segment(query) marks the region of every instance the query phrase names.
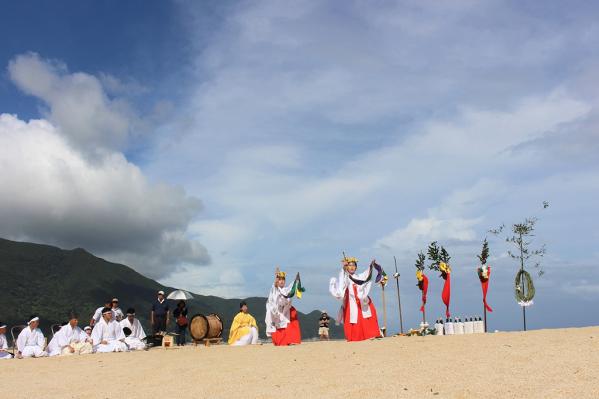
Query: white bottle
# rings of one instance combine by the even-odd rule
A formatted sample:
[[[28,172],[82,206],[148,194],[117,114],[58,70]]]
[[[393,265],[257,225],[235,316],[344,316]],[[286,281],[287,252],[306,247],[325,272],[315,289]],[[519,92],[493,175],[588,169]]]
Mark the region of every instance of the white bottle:
[[[436,331],[435,335],[444,335],[443,328],[443,323],[442,319],[438,319],[435,325],[435,329]]]
[[[454,333],[454,324],[451,318],[447,318],[445,324],[445,335],[453,335]]]
[[[464,333],[467,334],[472,334],[474,331],[474,329],[472,317],[470,317],[469,321],[467,318],[466,321],[464,323]]]
[[[485,333],[484,321],[483,321],[482,317],[479,316],[479,322],[478,320],[479,326],[479,332],[481,333]]]
[[[458,316],[456,319],[456,322],[454,326],[455,332],[455,334],[462,335],[464,334],[464,325],[460,318]]]

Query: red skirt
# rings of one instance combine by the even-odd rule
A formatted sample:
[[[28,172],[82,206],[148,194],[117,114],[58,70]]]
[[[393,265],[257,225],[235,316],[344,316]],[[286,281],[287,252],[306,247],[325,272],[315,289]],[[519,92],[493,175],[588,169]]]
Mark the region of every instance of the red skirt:
[[[301,344],[301,335],[300,326],[299,322],[297,318],[297,312],[295,308],[291,306],[290,311],[290,322],[286,328],[279,328],[271,334],[272,341],[275,346],[284,346],[294,344]]]
[[[369,297],[369,306],[371,314],[370,318],[364,318],[362,313],[361,306],[357,297],[357,291],[354,285],[354,292],[358,308],[358,316],[357,323],[353,324],[350,322],[349,294],[347,290],[344,300],[344,332],[347,341],[360,341],[372,338],[380,337],[380,329],[378,323],[376,310],[371,299]]]

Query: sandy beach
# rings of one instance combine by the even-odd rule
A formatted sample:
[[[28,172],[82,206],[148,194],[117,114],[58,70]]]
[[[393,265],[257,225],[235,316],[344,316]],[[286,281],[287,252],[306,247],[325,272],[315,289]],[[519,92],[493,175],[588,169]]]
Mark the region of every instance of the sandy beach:
[[[268,345],[249,347],[203,346],[164,350],[158,348],[143,352],[86,355],[77,357],[33,359],[2,361],[2,396],[9,398],[155,398],[279,398],[283,397],[364,398],[380,397],[391,398],[435,397],[440,398],[472,398],[476,397],[527,398],[599,398],[599,327],[584,328],[437,337],[391,337],[380,340],[352,343],[342,341],[305,343],[294,347],[275,347]],[[348,384],[349,378],[357,379]]]

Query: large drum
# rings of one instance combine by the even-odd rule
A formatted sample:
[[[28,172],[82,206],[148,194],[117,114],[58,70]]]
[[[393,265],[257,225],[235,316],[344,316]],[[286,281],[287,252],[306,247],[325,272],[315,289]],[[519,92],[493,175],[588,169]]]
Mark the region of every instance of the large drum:
[[[190,335],[194,341],[199,341],[203,339],[216,338],[220,338],[223,330],[223,324],[221,318],[215,314],[210,314],[207,316],[200,314],[196,314],[190,319],[189,327]]]

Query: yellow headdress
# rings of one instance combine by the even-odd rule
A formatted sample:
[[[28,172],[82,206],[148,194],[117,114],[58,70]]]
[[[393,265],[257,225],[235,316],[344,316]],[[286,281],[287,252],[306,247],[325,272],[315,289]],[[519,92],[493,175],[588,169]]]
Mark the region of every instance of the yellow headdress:
[[[283,279],[287,278],[286,277],[286,273],[282,271],[280,271],[275,274],[276,278]]]
[[[358,259],[354,257],[346,257],[342,260],[344,264],[347,264],[352,263],[356,264],[358,263]]]

